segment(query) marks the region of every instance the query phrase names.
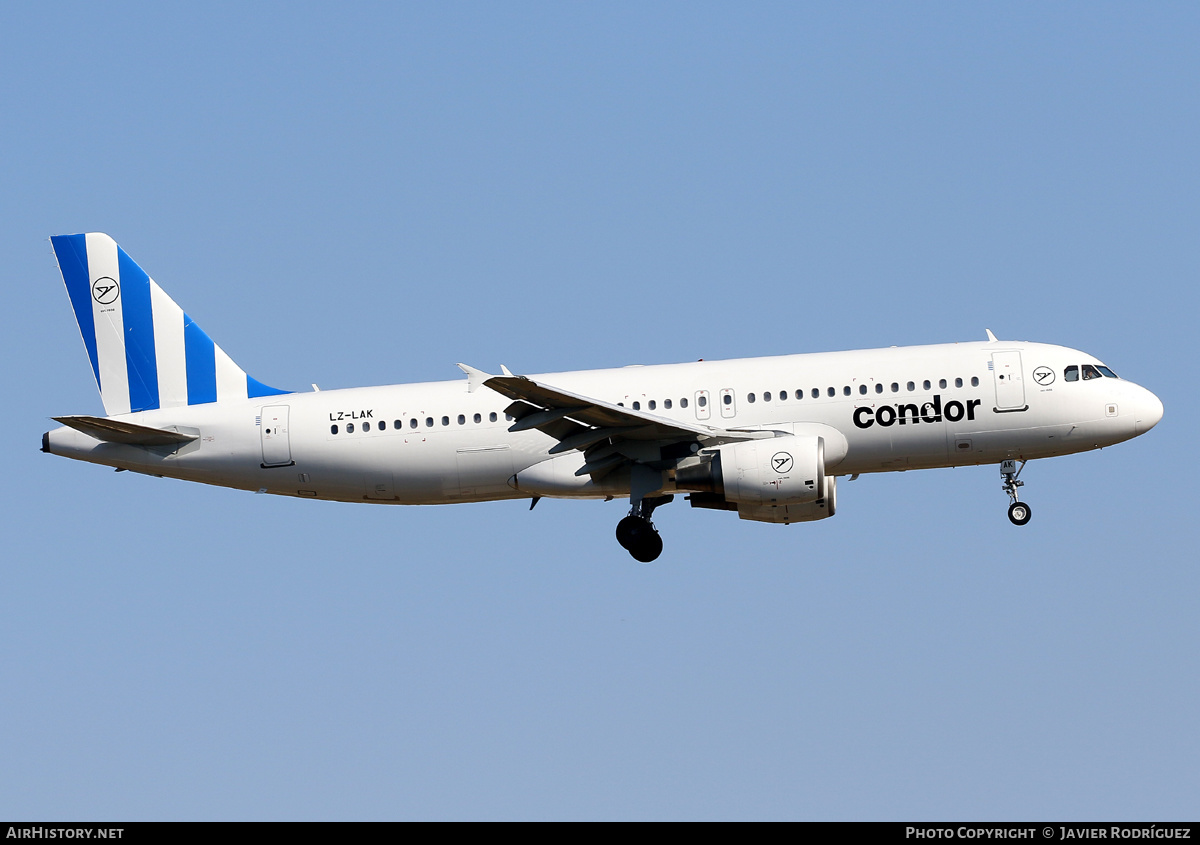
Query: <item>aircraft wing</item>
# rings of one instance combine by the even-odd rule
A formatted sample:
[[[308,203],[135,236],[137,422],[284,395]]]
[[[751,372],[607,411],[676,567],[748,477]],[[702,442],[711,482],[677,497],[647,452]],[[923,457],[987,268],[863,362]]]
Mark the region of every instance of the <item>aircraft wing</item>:
[[[578,474],[590,474],[598,478],[626,462],[651,463],[664,459],[663,449],[675,444],[698,443],[705,446],[765,436],[757,432],[737,432],[660,417],[571,392],[520,376],[491,376],[482,384],[514,401],[505,411],[516,420],[508,431],[517,432],[536,428],[560,441],[548,450],[551,455],[575,450],[584,451],[587,461]]]

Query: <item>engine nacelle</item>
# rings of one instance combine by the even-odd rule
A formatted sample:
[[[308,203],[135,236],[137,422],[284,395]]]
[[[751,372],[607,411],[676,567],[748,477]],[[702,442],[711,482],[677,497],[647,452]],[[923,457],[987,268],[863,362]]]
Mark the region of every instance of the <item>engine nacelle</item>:
[[[836,511],[836,478],[831,476],[825,479],[825,497],[810,503],[772,506],[757,506],[741,504],[737,506],[738,516],[742,519],[783,524],[818,520],[833,516]]]
[[[785,436],[766,439],[745,441],[723,445],[680,463],[674,471],[675,489],[720,494],[726,501],[749,506],[798,505],[812,503],[825,498],[826,478],[825,473],[824,438],[817,436]]]

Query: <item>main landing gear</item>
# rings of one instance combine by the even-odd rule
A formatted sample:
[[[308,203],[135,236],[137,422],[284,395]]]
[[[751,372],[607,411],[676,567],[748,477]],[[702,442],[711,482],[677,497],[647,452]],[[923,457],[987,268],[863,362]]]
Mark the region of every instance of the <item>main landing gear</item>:
[[[1022,526],[1029,522],[1032,514],[1032,509],[1027,503],[1019,502],[1017,489],[1025,484],[1017,478],[1028,461],[1022,460],[1018,469],[1014,460],[1007,460],[1002,462],[1000,471],[1003,480],[1002,489],[1009,497],[1011,502],[1008,511],[1008,517],[1014,525]]]
[[[649,563],[658,558],[663,549],[663,542],[651,519],[652,511],[659,506],[671,502],[674,496],[668,495],[659,497],[644,497],[631,507],[630,514],[620,521],[616,529],[616,537],[619,544],[628,551],[633,558],[643,563]]]

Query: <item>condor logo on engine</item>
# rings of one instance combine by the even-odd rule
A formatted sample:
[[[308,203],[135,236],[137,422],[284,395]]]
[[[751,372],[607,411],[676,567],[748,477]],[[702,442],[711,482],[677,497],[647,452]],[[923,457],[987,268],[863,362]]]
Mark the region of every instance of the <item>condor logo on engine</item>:
[[[772,468],[779,474],[783,474],[790,471],[794,462],[791,454],[781,451],[772,456],[771,461]]]
[[[858,407],[853,413],[853,422],[857,428],[866,429],[877,423],[884,428],[897,424],[940,423],[944,419],[950,422],[958,422],[964,419],[975,420],[975,409],[982,404],[980,399],[969,399],[965,404],[957,400],[948,401],[943,409],[940,394],[919,406],[915,403],[884,405],[878,408],[868,407]]]

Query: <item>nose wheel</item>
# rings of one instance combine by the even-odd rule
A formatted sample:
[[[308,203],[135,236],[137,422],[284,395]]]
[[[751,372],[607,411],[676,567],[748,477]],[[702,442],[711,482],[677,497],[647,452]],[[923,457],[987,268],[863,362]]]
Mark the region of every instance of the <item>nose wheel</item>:
[[[1019,526],[1024,525],[1031,519],[1031,508],[1027,503],[1019,502],[1013,502],[1008,509],[1008,517],[1013,524]]]
[[[1017,479],[1027,462],[1022,460],[1018,469],[1015,460],[1007,460],[1002,462],[1000,471],[1003,480],[1002,489],[1009,497],[1011,502],[1008,511],[1008,517],[1014,525],[1022,526],[1028,523],[1031,518],[1032,510],[1027,503],[1019,501],[1018,490],[1025,483]]]

